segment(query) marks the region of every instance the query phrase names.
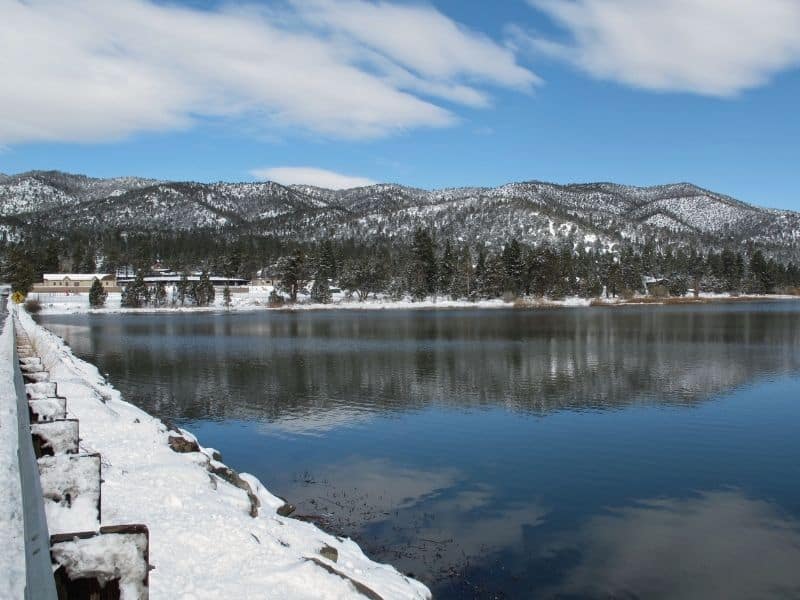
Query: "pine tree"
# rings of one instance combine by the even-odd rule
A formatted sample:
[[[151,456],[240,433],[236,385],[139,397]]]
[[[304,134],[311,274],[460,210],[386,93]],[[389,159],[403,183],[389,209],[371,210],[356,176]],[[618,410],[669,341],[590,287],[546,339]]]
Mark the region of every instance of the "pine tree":
[[[562,247],[559,257],[559,275],[555,292],[558,297],[562,297],[574,294],[577,288],[577,282],[575,270],[575,263],[571,246],[566,245]]]
[[[185,272],[183,272],[179,281],[176,285],[176,292],[177,300],[180,302],[181,306],[184,306],[185,301],[189,293],[190,287],[188,279],[188,274]]]
[[[331,280],[335,280],[338,276],[337,263],[333,246],[330,240],[326,239],[321,244],[318,251],[316,270],[316,276]]]
[[[764,256],[761,250],[755,250],[751,257],[750,264],[751,280],[751,290],[756,293],[771,293],[775,283],[771,266]]]
[[[356,259],[352,259],[343,263],[341,270],[339,282],[342,287],[358,295],[359,301],[363,301],[372,293],[376,293],[386,288],[388,278],[387,257],[374,255]]]
[[[326,304],[331,301],[331,294],[328,280],[318,271],[310,292],[311,301],[317,303]]]
[[[92,273],[96,272],[96,263],[93,249],[90,246],[83,255],[82,260],[78,267],[78,272],[83,273]]]
[[[505,291],[506,275],[504,262],[501,256],[493,254],[489,256],[486,260],[485,272],[483,282],[483,296],[489,298],[496,298],[501,296]]]
[[[138,271],[134,280],[126,286],[122,294],[121,305],[128,308],[137,308],[150,303],[150,291],[145,282],[142,270]]]
[[[407,275],[409,283],[409,290],[414,298],[423,299],[429,295],[435,293],[437,286],[437,264],[435,252],[435,244],[429,233],[422,229],[416,229],[411,250],[412,257]]]
[[[439,265],[438,272],[438,292],[444,294],[451,294],[456,270],[455,259],[449,238],[445,243],[445,245]]]
[[[25,296],[29,292],[33,285],[36,276],[33,264],[29,258],[29,254],[23,247],[16,246],[8,252],[3,276],[11,284],[12,292],[17,292]]]
[[[45,251],[42,263],[42,272],[54,273],[60,271],[60,265],[59,246],[56,240],[52,239],[48,241]]]
[[[524,282],[524,271],[521,246],[515,238],[510,243],[505,246],[502,253],[502,259],[504,275],[504,280],[503,291],[512,293],[515,296],[520,294],[523,288]]]
[[[207,306],[213,304],[215,296],[215,291],[207,271],[203,271],[200,276],[199,280],[194,287],[194,299],[197,306]]]
[[[93,280],[89,293],[89,303],[92,308],[99,308],[105,305],[107,297],[107,293],[99,279],[96,276]]]
[[[86,251],[85,247],[81,241],[78,241],[73,244],[71,256],[71,264],[72,272],[79,272],[80,267],[83,261]]]
[[[720,256],[721,275],[725,283],[726,291],[733,291],[739,288],[740,283],[737,265],[737,257],[735,253],[728,248],[723,250]]]
[[[226,283],[223,290],[223,301],[225,308],[230,308],[232,299],[231,294],[230,288]]]
[[[486,297],[486,254],[484,246],[480,245],[478,248],[478,254],[473,275],[473,294],[477,297]]]
[[[289,256],[285,256],[280,258],[276,266],[280,280],[280,286],[282,290],[289,294],[291,302],[296,302],[298,293],[301,287],[305,284],[306,278],[306,264],[305,255],[299,249]]]
[[[156,284],[153,296],[153,303],[155,307],[161,307],[165,306],[167,302],[167,297],[165,283],[159,280]]]
[[[464,245],[459,256],[456,264],[454,277],[450,289],[450,294],[453,299],[470,298],[473,294],[473,281],[474,277],[473,273],[472,256],[468,246]]]

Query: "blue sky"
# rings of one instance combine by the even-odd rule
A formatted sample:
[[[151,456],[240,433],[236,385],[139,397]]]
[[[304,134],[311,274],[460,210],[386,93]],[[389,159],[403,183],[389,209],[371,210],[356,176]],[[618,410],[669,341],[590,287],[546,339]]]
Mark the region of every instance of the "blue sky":
[[[13,173],[33,169],[59,169],[96,176],[139,175],[165,179],[247,181],[263,178],[341,187],[374,181],[389,181],[429,188],[470,185],[486,186],[531,179],[559,182],[612,181],[637,185],[687,181],[761,205],[800,210],[796,179],[800,125],[796,107],[800,94],[800,3],[790,0],[553,0],[453,1],[291,0],[239,3],[74,0],[0,0],[0,10],[9,24],[0,43],[4,88],[0,98],[0,172]]]

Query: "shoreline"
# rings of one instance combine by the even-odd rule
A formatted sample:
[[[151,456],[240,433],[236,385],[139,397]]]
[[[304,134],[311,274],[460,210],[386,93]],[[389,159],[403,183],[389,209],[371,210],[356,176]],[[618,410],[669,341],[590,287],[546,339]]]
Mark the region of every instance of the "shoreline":
[[[218,303],[206,307],[186,306],[127,308],[116,306],[100,308],[90,308],[88,304],[47,302],[42,302],[42,310],[36,314],[45,315],[92,314],[171,314],[198,313],[237,313],[266,311],[283,313],[313,311],[360,311],[492,309],[533,310],[539,309],[578,308],[612,308],[637,306],[681,306],[768,302],[800,300],[798,295],[780,294],[758,295],[702,294],[698,297],[690,296],[659,298],[648,296],[638,296],[631,298],[592,298],[572,297],[558,299],[524,297],[509,301],[498,299],[476,301],[441,299],[418,301],[405,300],[395,301],[380,299],[361,301],[349,301],[341,300],[326,304],[304,303],[288,304],[280,306],[268,306],[256,300],[236,303],[228,307]]]
[[[393,566],[372,561],[352,539],[331,535],[313,524],[289,517],[285,500],[271,494],[257,477],[230,469],[216,450],[204,447],[186,430],[175,428],[124,400],[120,392],[101,376],[96,366],[76,357],[62,339],[35,322],[26,311],[16,308],[34,349],[67,401],[68,417],[80,419],[82,452],[99,452],[103,458],[103,523],[138,522],[146,524],[150,531],[150,562],[156,567],[150,575],[150,598],[168,598],[197,593],[205,597],[270,597],[270,590],[281,590],[287,597],[336,599],[372,597],[423,600],[430,598],[430,590],[423,584],[397,571]]]

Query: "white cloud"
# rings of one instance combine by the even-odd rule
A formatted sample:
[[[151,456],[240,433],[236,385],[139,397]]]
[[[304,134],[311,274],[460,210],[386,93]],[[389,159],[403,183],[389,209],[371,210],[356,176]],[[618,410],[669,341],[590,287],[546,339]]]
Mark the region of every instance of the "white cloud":
[[[529,4],[545,13],[570,33],[573,39],[567,44],[535,37],[528,38],[537,50],[562,58],[598,78],[612,80],[636,87],[664,91],[683,91],[715,96],[729,96],[764,84],[777,73],[800,64],[800,2],[793,0],[528,0]]]
[[[252,5],[229,5],[222,9],[204,10],[155,3],[150,0],[0,0],[4,28],[0,41],[0,71],[3,75],[3,90],[0,96],[0,144],[36,141],[103,141],[143,131],[159,131],[190,127],[200,118],[248,119],[263,129],[291,127],[335,137],[362,138],[382,136],[414,128],[449,126],[459,120],[452,111],[430,101],[434,97],[469,106],[488,106],[490,97],[476,83],[524,89],[536,81],[535,75],[517,64],[511,51],[487,38],[466,29],[434,9],[350,0],[340,5],[318,0],[318,14],[300,4],[273,11]],[[373,40],[374,32],[361,31],[384,19],[401,18],[416,29],[406,37],[418,43]]]
[[[376,182],[367,178],[347,175],[328,170],[311,167],[271,167],[251,170],[250,174],[259,179],[269,180],[286,185],[310,185],[330,189],[347,189],[372,185]]]
[[[304,18],[315,24],[350,36],[405,68],[426,78],[438,81],[449,81],[465,75],[477,80],[526,89],[539,81],[533,73],[517,64],[513,53],[510,49],[500,46],[484,35],[467,29],[447,17],[432,7],[423,5],[395,4],[383,1],[374,2],[365,0],[291,0]]]

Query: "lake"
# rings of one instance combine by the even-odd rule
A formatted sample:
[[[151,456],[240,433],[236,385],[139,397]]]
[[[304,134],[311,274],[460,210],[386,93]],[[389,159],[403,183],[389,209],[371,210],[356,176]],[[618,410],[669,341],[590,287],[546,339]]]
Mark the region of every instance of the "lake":
[[[79,356],[98,365],[129,402],[194,432],[203,445],[218,448],[231,468],[256,474],[270,490],[297,505],[298,512],[358,541],[368,554],[428,583],[437,598],[800,598],[800,302],[771,303],[534,310],[426,310],[269,312],[40,316],[38,321],[65,339]]]

